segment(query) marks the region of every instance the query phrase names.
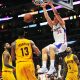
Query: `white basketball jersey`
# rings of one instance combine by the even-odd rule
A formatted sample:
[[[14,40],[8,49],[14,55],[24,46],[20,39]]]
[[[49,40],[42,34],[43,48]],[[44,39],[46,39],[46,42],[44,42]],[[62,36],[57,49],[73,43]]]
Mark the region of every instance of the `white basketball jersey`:
[[[60,24],[59,22],[58,24],[53,26],[53,35],[55,42],[57,42],[60,43],[58,42],[62,43],[66,42],[66,28],[63,28]],[[65,26],[64,25],[64,27],[65,27]]]

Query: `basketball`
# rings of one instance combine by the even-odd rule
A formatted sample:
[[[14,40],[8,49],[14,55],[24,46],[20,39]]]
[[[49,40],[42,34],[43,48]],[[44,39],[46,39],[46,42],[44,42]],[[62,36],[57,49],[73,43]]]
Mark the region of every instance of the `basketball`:
[[[24,15],[24,22],[28,23],[32,21],[33,19],[33,15],[29,13],[28,13]]]

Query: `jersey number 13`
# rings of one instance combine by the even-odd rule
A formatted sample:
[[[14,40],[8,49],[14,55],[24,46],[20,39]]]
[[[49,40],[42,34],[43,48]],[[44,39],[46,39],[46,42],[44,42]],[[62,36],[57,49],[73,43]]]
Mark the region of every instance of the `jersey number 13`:
[[[28,47],[23,47],[25,48],[21,48],[22,56],[24,56],[27,55],[25,56],[29,55]]]

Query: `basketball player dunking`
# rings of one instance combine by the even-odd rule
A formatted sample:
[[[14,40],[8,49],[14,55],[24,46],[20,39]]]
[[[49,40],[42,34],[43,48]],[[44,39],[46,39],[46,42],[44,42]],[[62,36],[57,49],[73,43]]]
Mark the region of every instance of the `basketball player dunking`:
[[[42,9],[43,7],[44,15],[49,25],[52,29],[53,31],[53,35],[55,42],[54,43],[49,45],[42,49],[42,69],[41,67],[38,71],[38,73],[47,73],[49,75],[53,74],[54,71],[55,73],[54,61],[55,63],[55,54],[58,53],[65,51],[67,47],[66,31],[65,23],[62,19],[57,11],[54,7],[52,3],[50,2],[48,3],[42,3],[41,5]],[[50,5],[52,9],[52,10],[54,13],[54,20],[51,20],[51,19],[48,14],[46,10],[46,5]],[[47,58],[47,54],[49,54],[50,58],[50,68],[48,72],[48,69],[46,68]]]

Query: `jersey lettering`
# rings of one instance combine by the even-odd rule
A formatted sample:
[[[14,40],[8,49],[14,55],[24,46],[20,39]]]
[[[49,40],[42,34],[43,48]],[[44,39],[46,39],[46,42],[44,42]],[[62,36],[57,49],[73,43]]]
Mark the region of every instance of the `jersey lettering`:
[[[61,29],[58,29],[57,31],[57,35],[58,34],[62,33]]]
[[[22,54],[22,56],[27,55],[25,56],[29,55],[28,47],[23,47],[25,48],[21,48]]]

